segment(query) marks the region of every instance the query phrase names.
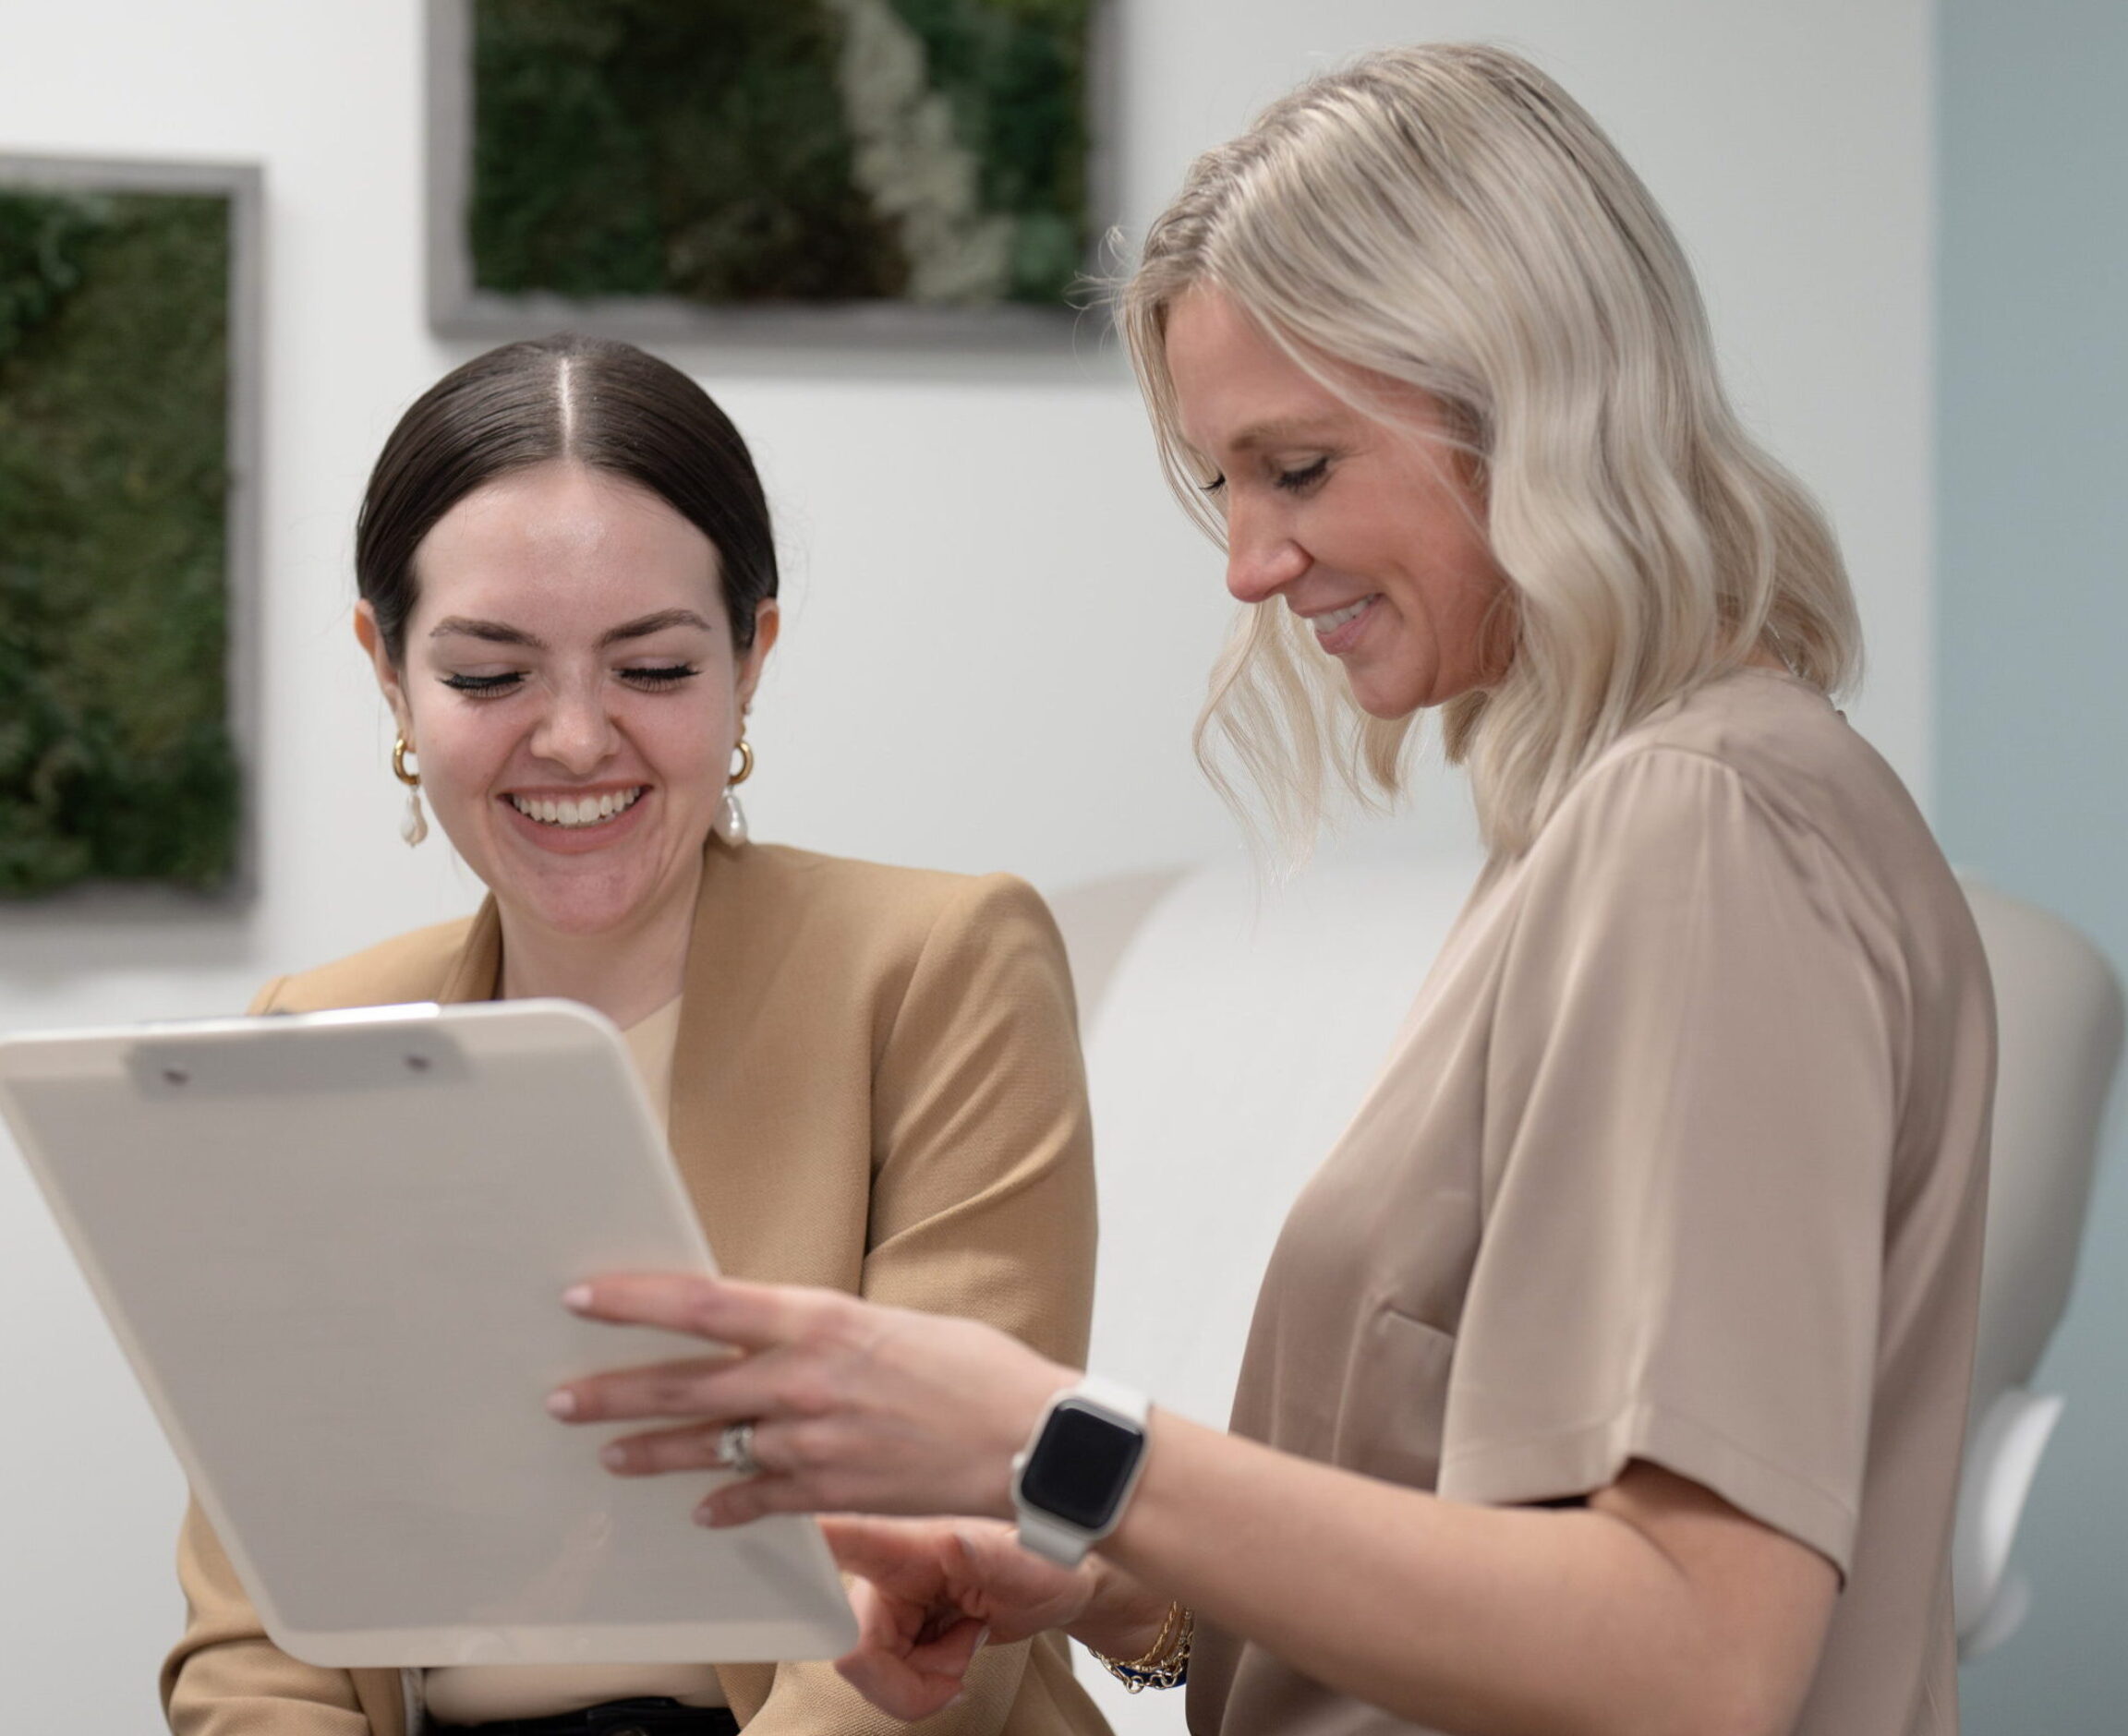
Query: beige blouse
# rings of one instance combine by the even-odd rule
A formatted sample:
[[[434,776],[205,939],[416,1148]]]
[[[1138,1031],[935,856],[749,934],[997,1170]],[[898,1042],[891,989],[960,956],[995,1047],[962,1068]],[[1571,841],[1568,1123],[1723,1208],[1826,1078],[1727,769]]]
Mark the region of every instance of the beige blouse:
[[[622,1698],[663,1696],[698,1706],[722,1706],[726,1700],[712,1665],[656,1665],[463,1666],[431,1669],[426,1672],[425,1697],[429,1717],[453,1726],[544,1717]],[[672,1073],[683,997],[677,996],[623,1033],[632,1061],[662,1127],[669,1126]]]
[[[1782,674],[1748,670],[1662,710],[1593,766],[1522,857],[1491,865],[1452,934],[1370,1096],[1293,1211],[1266,1274],[1237,1397],[1235,1429],[1279,1448],[1465,1502],[1530,1503],[1585,1496],[1642,1459],[1690,1478],[1832,1561],[1844,1578],[1799,1736],[1946,1736],[1957,1728],[1949,1549],[1974,1337],[1994,1055],[1990,984],[1965,899],[1919,814],[1892,772],[1817,692]],[[1354,1736],[1412,1727],[1328,1690],[1264,1651],[1217,1631],[1201,1634],[1190,1687],[1191,1730],[1225,1736]]]

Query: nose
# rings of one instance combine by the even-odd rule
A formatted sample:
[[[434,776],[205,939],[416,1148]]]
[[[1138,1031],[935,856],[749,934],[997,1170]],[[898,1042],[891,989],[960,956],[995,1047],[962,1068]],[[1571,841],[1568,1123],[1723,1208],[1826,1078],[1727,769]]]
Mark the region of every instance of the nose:
[[[1241,498],[1229,500],[1227,528],[1227,589],[1239,601],[1254,604],[1267,600],[1306,571],[1311,563],[1309,555],[1289,534],[1275,513]]]
[[[603,684],[596,681],[588,684],[573,683],[554,694],[538,721],[530,744],[533,753],[574,777],[588,777],[616,750],[616,732],[605,702]]]

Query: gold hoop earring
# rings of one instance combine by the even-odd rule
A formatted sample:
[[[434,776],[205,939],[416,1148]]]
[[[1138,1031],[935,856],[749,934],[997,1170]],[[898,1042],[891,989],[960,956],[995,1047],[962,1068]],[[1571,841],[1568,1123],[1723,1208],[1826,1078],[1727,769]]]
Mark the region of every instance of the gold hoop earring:
[[[751,776],[755,766],[755,753],[743,735],[735,747],[741,763],[735,774],[729,774],[712,824],[712,830],[717,837],[734,847],[744,843],[749,836],[744,810],[733,791]]]
[[[417,846],[427,837],[429,828],[420,795],[421,779],[417,771],[409,771],[405,761],[410,748],[404,736],[396,736],[391,757],[393,773],[407,790],[407,806],[400,830],[401,837],[409,848]]]

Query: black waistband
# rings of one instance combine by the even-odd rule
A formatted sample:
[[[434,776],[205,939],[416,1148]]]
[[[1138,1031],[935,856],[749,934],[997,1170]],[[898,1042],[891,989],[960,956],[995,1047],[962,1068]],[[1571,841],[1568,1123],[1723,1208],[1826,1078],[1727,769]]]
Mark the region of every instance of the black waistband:
[[[736,1736],[740,1727],[730,1708],[687,1706],[673,1699],[647,1697],[609,1702],[574,1711],[540,1718],[493,1721],[472,1726],[430,1725],[431,1736],[451,1736],[459,1731],[478,1732],[479,1736]]]

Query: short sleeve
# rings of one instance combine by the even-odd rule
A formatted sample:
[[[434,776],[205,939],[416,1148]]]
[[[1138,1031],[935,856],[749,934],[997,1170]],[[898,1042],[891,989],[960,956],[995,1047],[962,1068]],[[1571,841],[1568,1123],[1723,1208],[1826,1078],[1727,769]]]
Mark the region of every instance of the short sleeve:
[[[1655,747],[1592,771],[1530,850],[1516,927],[1503,958],[1485,1088],[1483,1225],[1459,1323],[1444,1424],[1441,1493],[1489,1504],[1566,1499],[1608,1486],[1634,1458],[1663,1465],[1848,1569],[1868,1441],[1900,1050],[1897,988],[1863,937],[1868,900],[1817,832],[1772,809],[1732,767],[1688,751]]]

